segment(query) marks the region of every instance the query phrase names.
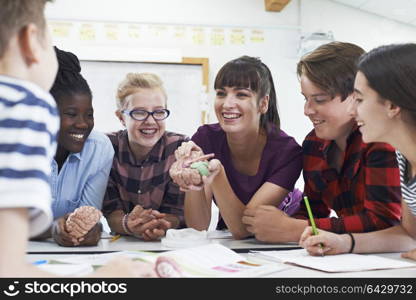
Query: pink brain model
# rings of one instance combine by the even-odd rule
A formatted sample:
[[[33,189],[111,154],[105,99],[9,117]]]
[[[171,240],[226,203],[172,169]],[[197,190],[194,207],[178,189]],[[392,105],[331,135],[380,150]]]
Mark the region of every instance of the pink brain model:
[[[66,229],[73,237],[78,238],[82,237],[92,229],[99,220],[102,214],[99,210],[93,207],[89,206],[83,206],[74,210],[68,217],[66,221]]]
[[[192,150],[190,156],[184,157],[177,157],[177,161],[175,163],[172,167],[170,171],[172,178],[177,176],[183,179],[186,178],[185,184],[189,185],[193,185],[197,186],[202,184],[202,178],[200,172],[196,169],[190,167],[190,163],[200,157],[204,155],[202,151]]]

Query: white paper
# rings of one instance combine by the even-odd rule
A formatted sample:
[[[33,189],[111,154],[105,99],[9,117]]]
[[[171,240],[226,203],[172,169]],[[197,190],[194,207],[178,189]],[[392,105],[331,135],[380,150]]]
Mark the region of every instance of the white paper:
[[[273,261],[296,264],[297,265],[327,272],[351,272],[368,270],[391,269],[411,267],[416,267],[415,263],[406,262],[382,257],[374,255],[344,254],[337,255],[317,256],[310,256],[304,248],[299,250],[275,251],[250,251],[250,254],[256,256]]]
[[[283,264],[269,263],[254,263],[230,249],[220,244],[213,243],[205,245],[157,253],[146,252],[142,251],[124,251],[111,253],[91,255],[72,255],[68,257],[56,259],[56,261],[66,263],[83,263],[91,265],[103,265],[116,256],[122,255],[134,259],[139,259],[154,263],[159,256],[170,257],[177,263],[184,277],[259,277],[289,268]]]
[[[216,266],[223,265],[240,261],[244,261],[246,259],[240,255],[226,247],[219,244],[209,244],[201,246],[165,252],[161,255],[174,258],[178,263],[183,262],[190,265],[201,266],[208,268],[212,268]]]
[[[203,230],[204,231],[199,231],[192,228],[186,228],[182,229],[168,229],[165,237],[161,239],[161,244],[168,248],[184,248],[193,247],[210,243],[211,242],[207,237],[207,231]]]
[[[55,274],[59,276],[82,276],[87,274],[93,272],[93,267],[89,264],[44,264],[37,266],[37,267],[47,272]]]
[[[232,233],[227,230],[214,230],[212,231],[208,231],[208,238],[213,239],[221,239],[232,238]]]
[[[159,255],[173,258],[181,267],[186,277],[257,277],[286,269],[287,267],[276,264],[267,264],[263,265],[250,263],[246,258],[238,254],[232,250],[220,244],[209,244],[201,246],[165,252]]]
[[[71,264],[81,264],[79,263],[89,264],[95,266],[100,266],[106,264],[113,258],[118,256],[122,256],[127,257],[131,259],[140,259],[144,257],[149,255],[149,253],[138,251],[119,251],[121,252],[116,252],[100,254],[82,255],[71,255],[67,257],[60,258],[54,259],[54,261]]]

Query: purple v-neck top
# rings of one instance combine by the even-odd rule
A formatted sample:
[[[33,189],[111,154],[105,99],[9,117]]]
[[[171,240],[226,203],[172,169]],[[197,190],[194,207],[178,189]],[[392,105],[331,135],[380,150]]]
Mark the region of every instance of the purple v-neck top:
[[[239,199],[246,205],[261,186],[266,182],[270,182],[288,190],[292,191],[302,169],[302,149],[293,137],[288,136],[284,131],[278,129],[273,125],[269,126],[267,133],[267,141],[263,151],[258,171],[256,175],[252,176],[246,175],[239,172],[234,168],[231,158],[230,152],[225,133],[218,123],[216,124],[210,124],[199,127],[197,132],[193,135],[192,140],[202,149],[205,154],[214,153],[216,158],[220,160],[224,167],[227,177],[234,192]],[[284,200],[278,208],[288,208]]]

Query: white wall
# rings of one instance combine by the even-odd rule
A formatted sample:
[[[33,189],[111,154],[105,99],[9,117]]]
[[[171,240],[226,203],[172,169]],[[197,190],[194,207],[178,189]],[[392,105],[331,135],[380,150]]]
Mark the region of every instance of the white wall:
[[[385,44],[411,42],[416,42],[416,26],[407,25],[396,21],[384,18],[334,2],[326,0],[301,0],[300,11],[300,23],[302,30],[308,32],[320,30],[326,31],[331,30],[334,34],[336,40],[355,43],[363,48],[367,51],[375,47]]]
[[[201,25],[226,28],[258,29],[263,30],[266,41],[263,47],[254,47],[247,44],[243,46],[230,46],[192,45],[188,43],[170,45],[175,48],[180,47],[183,56],[198,57],[208,57],[210,62],[210,92],[208,97],[211,101],[210,121],[215,123],[216,119],[212,109],[212,102],[214,95],[212,87],[215,75],[221,66],[228,61],[242,55],[259,56],[270,68],[276,82],[279,106],[281,112],[282,128],[295,137],[300,144],[305,134],[310,128],[309,124],[302,114],[302,100],[299,96],[299,88],[295,74],[296,54],[299,37],[298,17],[299,11],[298,1],[294,0],[280,13],[265,11],[263,0],[160,0],[156,1],[124,0],[115,1],[101,0],[57,0],[47,7],[46,14],[49,20],[80,20],[151,23],[194,25]]]
[[[143,0],[55,0],[46,10],[46,17],[79,20],[116,21],[160,23],[195,24],[225,25],[274,26],[278,25],[289,26],[298,26],[298,21],[297,0],[293,0],[281,13],[266,12],[264,8],[264,0],[159,0],[155,1]]]
[[[46,14],[49,20],[98,21],[152,23],[157,24],[201,25],[226,28],[257,28],[264,31],[266,40],[262,47],[256,46],[224,46],[196,45],[178,43],[171,46],[180,48],[183,56],[208,57],[210,61],[210,97],[212,105],[213,95],[212,86],[215,75],[220,67],[229,60],[245,54],[259,56],[271,69],[276,83],[282,127],[288,134],[294,136],[299,143],[312,128],[309,121],[303,116],[303,98],[300,93],[299,84],[295,73],[297,58],[298,42],[301,34],[321,30],[332,31],[336,40],[356,43],[367,50],[386,43],[416,41],[416,27],[409,26],[364,12],[327,0],[292,0],[282,12],[265,12],[263,0],[159,0],[155,1],[143,0],[57,0],[47,7]],[[215,117],[211,110],[211,121],[215,123]],[[301,179],[298,186],[302,186]]]

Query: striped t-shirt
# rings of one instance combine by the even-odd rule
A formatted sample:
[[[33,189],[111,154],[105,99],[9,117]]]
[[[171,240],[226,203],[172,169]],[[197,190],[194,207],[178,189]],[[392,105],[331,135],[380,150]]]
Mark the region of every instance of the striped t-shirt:
[[[32,83],[18,79],[4,76],[0,76],[0,208],[29,208],[30,226],[30,236],[35,236],[41,233],[49,227],[52,220],[51,207],[51,192],[49,181],[51,161],[55,153],[56,147],[56,136],[59,125],[59,120],[55,102],[50,95],[39,87]]]
[[[402,196],[404,200],[407,204],[412,214],[416,216],[416,177],[410,179],[409,180],[407,175],[408,162],[406,158],[398,151],[396,151],[396,154],[399,166],[400,172],[401,187],[402,191]]]

